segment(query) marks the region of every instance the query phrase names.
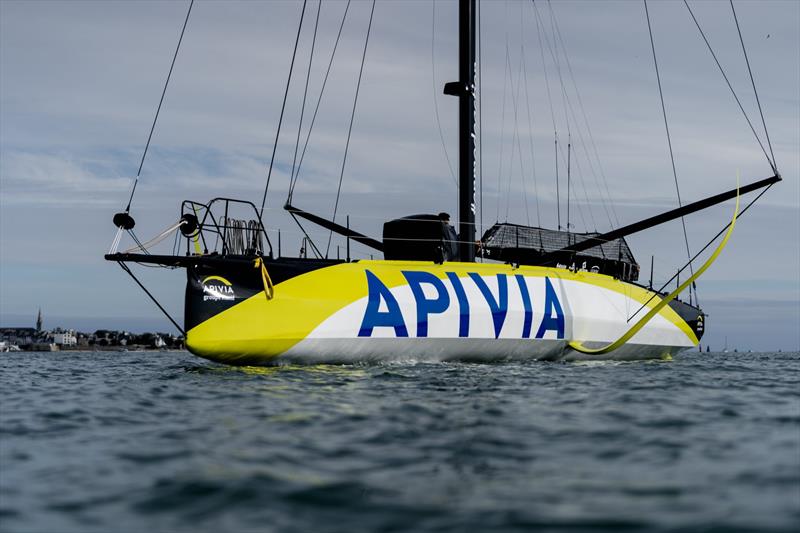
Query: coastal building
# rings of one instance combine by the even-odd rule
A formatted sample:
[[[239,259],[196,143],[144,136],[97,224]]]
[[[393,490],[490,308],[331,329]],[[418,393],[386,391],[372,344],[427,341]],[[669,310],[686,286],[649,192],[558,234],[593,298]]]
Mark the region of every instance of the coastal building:
[[[128,331],[104,330],[98,330],[93,333],[84,333],[71,329],[59,327],[52,330],[43,329],[43,319],[41,310],[39,310],[36,318],[35,327],[6,327],[0,328],[0,351],[4,352],[19,349],[26,351],[52,351],[84,349],[88,350],[109,347],[127,347],[133,349],[159,349],[182,348],[184,344],[183,337],[165,333],[152,333],[148,332],[137,334]]]
[[[52,333],[53,343],[60,346],[73,346],[77,345],[77,338],[74,330],[69,329],[67,330],[63,330],[59,328]]]
[[[10,328],[4,328],[0,329],[0,341],[4,342],[10,345],[21,345],[32,344],[39,337],[37,330],[31,327],[12,327]]]

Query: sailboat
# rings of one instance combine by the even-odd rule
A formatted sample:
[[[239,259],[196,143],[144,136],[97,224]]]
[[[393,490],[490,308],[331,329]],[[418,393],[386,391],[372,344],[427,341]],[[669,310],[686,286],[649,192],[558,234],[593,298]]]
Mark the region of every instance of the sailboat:
[[[446,214],[416,214],[385,222],[381,240],[286,203],[285,210],[296,220],[303,219],[345,237],[348,247],[346,258],[331,258],[320,252],[310,237],[304,239],[304,250],[317,250],[317,257],[287,257],[274,248],[258,206],[247,200],[217,197],[206,203],[183,201],[179,221],[152,240],[119,252],[120,238],[127,232],[135,239],[131,205],[137,177],[126,209],[113,217],[117,232],[106,259],[118,263],[185,335],[187,347],[194,355],[234,365],[405,360],[634,359],[665,358],[697,345],[705,330],[705,313],[696,305],[677,299],[716,260],[730,238],[739,215],[741,195],[768,188],[782,178],[773,166],[774,175],[603,233],[578,233],[499,222],[477,239],[475,218],[476,0],[458,0],[458,80],[445,84],[444,93],[458,99],[458,231],[449,225]],[[729,224],[720,231],[717,245],[706,261],[671,292],[638,283],[640,269],[624,237],[730,200],[736,200]],[[187,276],[183,326],[170,316],[130,269],[130,262],[184,268]],[[172,254],[151,254],[149,246],[178,231],[182,246]],[[351,241],[372,248],[382,259],[352,259],[348,249]]]

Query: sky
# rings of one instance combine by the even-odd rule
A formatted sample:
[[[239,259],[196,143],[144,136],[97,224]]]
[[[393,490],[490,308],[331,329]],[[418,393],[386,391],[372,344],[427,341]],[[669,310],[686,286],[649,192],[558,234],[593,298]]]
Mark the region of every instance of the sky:
[[[125,208],[189,2],[0,1],[0,326],[31,326],[40,307],[47,326],[172,331],[172,327],[126,274],[103,258],[114,236],[112,214]],[[555,1],[551,2],[483,1],[481,11],[481,185],[479,221],[484,230],[499,220],[555,228],[559,214],[566,224],[566,143],[572,141],[570,221],[576,231],[605,231],[678,206],[644,9],[642,2]],[[179,219],[180,201],[229,196],[261,203],[302,3],[279,1],[203,2],[195,3],[131,208],[140,239],[152,237]],[[348,214],[355,229],[379,238],[383,221],[419,212],[457,212],[456,184],[450,170],[456,159],[456,99],[441,94],[443,83],[457,79],[456,2],[377,1],[343,180],[337,220]],[[777,165],[783,177],[740,221],[729,247],[698,283],[698,301],[709,316],[704,345],[757,350],[800,350],[800,2],[768,0],[735,4]],[[737,171],[745,184],[773,173],[682,2],[648,3],[681,196],[685,203],[735,187]],[[294,194],[294,205],[329,217],[332,213],[371,3],[352,1]],[[281,208],[287,195],[317,5],[309,0],[268,196],[264,222],[274,237],[280,229],[283,255],[297,254],[302,236]],[[728,1],[689,3],[763,143],[765,136]],[[688,260],[679,221],[628,238],[646,281],[652,256],[655,282],[665,281]],[[303,139],[345,7],[343,0],[322,3],[310,76]],[[174,316],[182,317],[184,278],[182,270],[140,269],[141,278]],[[686,218],[689,246],[695,253],[731,219],[732,201]],[[561,148],[557,189],[554,137]],[[354,256],[367,257],[370,250],[355,248]]]

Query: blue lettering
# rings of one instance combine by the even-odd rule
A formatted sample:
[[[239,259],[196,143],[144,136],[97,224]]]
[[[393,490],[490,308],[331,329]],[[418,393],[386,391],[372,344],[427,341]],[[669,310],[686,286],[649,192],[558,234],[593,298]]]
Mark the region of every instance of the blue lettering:
[[[414,296],[416,302],[417,312],[417,337],[427,337],[428,331],[428,315],[435,313],[442,313],[449,307],[450,299],[445,286],[441,280],[433,274],[428,272],[416,271],[403,271],[403,274],[408,282]],[[436,289],[438,296],[432,300],[426,298],[421,286],[423,282],[431,285]]]
[[[447,276],[453,287],[457,297],[459,305],[459,337],[469,337],[469,304],[462,283],[456,274],[452,272],[447,272]]]
[[[544,316],[536,335],[536,338],[543,338],[546,331],[551,330],[556,331],[556,338],[560,339],[564,339],[564,330],[565,326],[564,315],[558,298],[549,278],[545,277],[545,293]],[[551,316],[555,310],[555,317]]]
[[[498,288],[498,297],[496,301],[494,296],[482,278],[476,273],[469,273],[469,275],[478,287],[485,299],[492,313],[494,328],[495,338],[498,338],[506,317],[508,308],[508,295],[507,278],[505,274],[497,274]]]
[[[525,313],[522,334],[522,338],[530,338],[533,314],[530,296],[524,276],[518,273],[515,277],[519,286],[521,296]]]
[[[388,288],[370,271],[365,270],[368,286],[368,303],[358,335],[360,337],[371,337],[374,327],[394,327],[396,337],[408,337],[408,333],[397,301]],[[380,307],[381,297],[386,304],[388,311],[380,312]]]

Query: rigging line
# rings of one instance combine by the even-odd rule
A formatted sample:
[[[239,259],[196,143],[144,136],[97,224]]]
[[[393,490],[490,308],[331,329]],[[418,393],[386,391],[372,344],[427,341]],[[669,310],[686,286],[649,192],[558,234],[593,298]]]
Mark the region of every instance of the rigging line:
[[[523,193],[523,201],[525,209],[527,225],[530,226],[530,222],[529,207],[527,199],[527,189],[525,175],[525,171],[522,156],[521,142],[518,119],[518,99],[520,98],[522,77],[521,73],[524,55],[520,55],[520,65],[518,74],[516,94],[513,91],[513,76],[512,79],[512,102],[514,113],[514,133],[512,137],[512,149],[510,163],[511,173],[509,179],[509,196],[507,202],[507,207],[506,220],[508,216],[508,206],[510,203],[510,186],[513,175],[514,157],[514,149],[516,148],[518,153],[521,178]]]
[[[597,190],[599,200],[610,226],[614,229],[614,223],[611,218],[611,213],[616,218],[613,202],[611,202],[610,193],[608,195],[609,204],[612,206],[612,212],[609,212],[606,199],[600,186],[600,181],[595,170],[591,157],[587,148],[587,144],[580,128],[577,128],[578,139],[577,146],[580,146],[589,166],[589,171],[593,179],[595,187]],[[585,183],[582,180],[582,187],[588,203],[588,194]],[[573,117],[573,121],[578,122],[573,106],[569,109]],[[576,155],[575,160],[575,164],[579,166],[579,159]],[[583,180],[583,175],[580,179]],[[606,185],[606,192],[608,190]]]
[[[557,135],[554,139],[554,158],[555,168],[556,190],[557,217],[557,228],[560,232],[561,228],[560,209],[560,189],[558,169],[558,138]]]
[[[524,40],[524,32],[522,11],[524,6],[519,2],[519,32],[520,50],[519,65],[517,75],[517,93],[514,99],[515,119],[515,131],[517,138],[517,152],[518,152],[523,195],[522,199],[524,204],[527,225],[531,226],[529,207],[529,197],[527,189],[527,177],[524,165],[521,143],[521,137],[518,119],[518,111],[521,106],[519,102],[521,98],[522,84],[523,76],[522,72],[525,67]],[[532,134],[529,121],[528,135],[529,139]],[[527,103],[527,85],[525,85],[526,101]]]
[[[529,211],[527,187],[524,168],[523,163],[521,143],[521,139],[519,134],[517,134],[517,150],[519,157],[521,175],[523,191],[523,200],[525,207],[526,219],[528,227],[531,225]]]
[[[307,0],[303,0],[303,4],[292,56],[289,72],[286,85],[274,143],[267,176],[266,184],[259,213],[259,217],[263,216],[263,212],[270,183],[277,148],[282,124],[290,85],[298,47],[299,40],[303,24],[304,17],[306,9]]]
[[[579,185],[585,199],[585,204],[588,210],[589,218],[592,223],[592,230],[597,231],[597,224],[592,206],[595,203],[590,200],[586,183],[587,180],[584,175],[579,159],[575,153],[575,143],[571,143],[571,138],[568,146],[567,163],[568,179],[573,179],[573,174],[577,175],[578,180],[577,184]],[[578,144],[583,147],[585,153],[585,145],[579,129],[577,128],[579,140]],[[580,211],[582,209],[580,203],[577,199],[577,193],[576,191],[573,200]],[[597,185],[596,176],[593,172],[589,161],[590,171],[595,179],[595,185]],[[605,204],[604,199],[600,195],[600,203],[605,209]],[[574,166],[577,173],[571,171],[570,164]],[[570,112],[574,115],[574,110],[570,107]],[[585,224],[585,229],[589,231],[589,226]],[[571,147],[572,155],[570,158],[570,148]]]
[[[516,93],[514,89],[514,83],[512,69],[510,62],[510,55],[506,54],[506,59],[508,63],[509,75],[511,90],[512,109],[514,116],[514,127],[512,131],[511,147],[511,151],[509,163],[509,177],[507,185],[506,200],[506,205],[505,220],[508,221],[509,212],[511,197],[511,183],[513,179],[514,156],[518,141],[518,120],[517,99],[519,95],[521,76],[518,76]],[[523,172],[521,167],[521,172]]]
[[[149,134],[146,143],[130,195],[129,200],[125,209],[125,213],[129,213],[132,201],[138,182],[157,121],[165,96],[166,91],[173,71],[176,60],[188,22],[191,11],[195,0],[191,0],[184,22],[181,32],[166,80]]]
[[[568,102],[568,96],[566,93],[566,87],[563,79],[559,57],[556,49],[555,36],[555,25],[552,7],[550,0],[547,0],[548,10],[550,15],[551,33],[553,36],[553,44],[551,45],[549,40],[545,34],[545,39],[554,62],[554,63],[559,80],[562,96],[562,103],[564,111],[565,122],[568,135],[571,135],[571,129],[569,117],[567,112]]]
[[[169,236],[173,232],[177,234],[177,230],[184,222],[179,221],[144,243],[138,243],[136,246],[122,252],[123,253],[135,253],[136,249],[148,250],[161,242]]]
[[[524,59],[524,40],[523,42],[522,53],[523,73],[524,79],[527,115],[529,132],[529,140],[531,156],[534,193],[536,204],[537,225],[541,228],[541,219],[539,198],[536,171],[533,139],[534,131],[531,116],[529,93],[528,89],[529,85],[528,83],[526,63]]]
[[[557,130],[555,118],[555,113],[550,88],[549,77],[547,73],[546,62],[544,54],[544,44],[542,38],[543,25],[536,5],[535,0],[532,0],[532,3],[536,19],[537,35],[539,43],[539,47],[543,70],[546,82],[546,86],[549,106],[550,107],[551,117],[554,133],[557,137]]]
[[[511,184],[513,177],[513,173],[514,153],[516,145],[516,120],[514,122],[514,126],[511,130],[511,142],[510,161],[508,173],[508,177],[505,196],[505,222],[508,222],[510,200]],[[510,57],[508,47],[506,50],[506,61],[508,62],[509,82],[511,94],[512,112],[515,110],[515,100],[514,83],[512,69],[510,62]],[[516,113],[514,113],[514,117],[516,118]]]
[[[116,232],[110,248],[108,254],[116,254],[122,235],[123,229],[120,225]]]
[[[581,203],[576,202],[575,205],[577,208],[584,228],[588,231],[589,226],[587,223],[583,209],[581,206]],[[567,158],[564,152],[563,143],[560,145],[558,145],[558,152],[561,156],[562,161],[566,164]],[[597,227],[593,217],[593,214],[590,209],[589,214],[594,226]],[[589,203],[587,196],[587,204]]]
[[[150,253],[147,249],[136,236],[132,229],[128,229],[130,230],[127,230],[129,234],[137,245],[137,248],[141,249],[144,254],[149,255],[150,255]]]
[[[576,143],[572,143],[572,150],[573,154],[570,160],[568,156],[568,160],[575,168],[575,176],[576,174],[588,208],[593,230],[596,231],[598,226],[591,207],[593,203],[590,199],[588,193],[588,189],[579,157],[575,153],[575,149]],[[583,138],[580,134],[580,129],[578,129],[579,142],[577,144],[582,147],[589,163],[590,172],[595,179],[595,186],[597,186],[597,177],[591,165],[591,161],[588,160],[588,155]],[[608,211],[605,206],[605,202],[601,194],[599,197],[601,206],[603,207],[610,224],[611,222]],[[580,210],[580,203],[576,203],[578,207]],[[577,202],[577,198],[574,200]],[[588,230],[588,225],[586,229]]]
[[[597,147],[593,136],[588,118],[576,80],[566,48],[565,42],[559,27],[557,19],[553,13],[555,22],[556,36],[561,45],[562,52],[566,61],[568,72],[573,85],[579,106],[587,132],[604,186],[609,203],[617,225],[619,224],[615,205],[611,196],[604,170],[602,165]],[[580,129],[578,129],[579,138],[590,165],[590,170],[594,175],[594,170],[582,135]],[[578,123],[577,119],[573,115],[573,120]],[[614,224],[609,221],[613,229]]]
[[[568,134],[567,155],[567,193],[566,208],[567,226],[568,242],[569,244],[570,222],[570,194],[571,172],[571,136],[572,135]]]
[[[306,242],[310,244],[312,248],[312,252],[316,255],[318,259],[322,259],[323,257],[320,251],[315,244],[313,240],[300,222],[295,214],[290,211],[290,214],[295,222],[298,226],[305,237],[306,238]]]
[[[753,125],[744,109],[742,104],[738,96],[734,90],[726,74],[710,44],[706,36],[687,1],[683,1],[701,35],[706,45],[721,73],[725,81],[748,124],[771,168],[777,176],[778,172],[774,162],[767,153],[765,148]]]
[[[550,15],[551,31],[553,38],[552,46],[546,34],[545,40],[556,67],[562,94],[562,102],[567,130],[568,136],[571,137],[571,128],[569,116],[572,114],[573,120],[577,124],[576,116],[562,73],[558,43],[556,39],[556,20],[554,11],[550,0],[548,0],[548,10]],[[587,201],[587,207],[589,213],[595,227],[593,211],[591,203]],[[581,186],[588,201],[588,199],[585,182],[581,178]],[[578,134],[581,142],[585,144],[582,135],[578,127]],[[565,50],[561,52],[568,58]],[[601,203],[604,202],[601,195]]]
[[[688,267],[718,238],[727,230],[731,223],[730,220],[720,231],[681,268],[668,280],[664,283],[658,291],[653,291],[654,293],[638,310],[628,317],[627,322],[631,320],[655,298],[660,293]],[[775,184],[770,184],[765,188],[742,209],[737,216],[737,220],[758,200]],[[695,303],[699,306],[699,303]]]
[[[164,265],[152,264],[143,263],[138,261],[130,261],[132,262],[139,266],[146,268],[157,269],[163,269],[174,270],[180,267]]]
[[[556,39],[555,20],[554,11],[549,0],[548,1],[548,10],[550,15],[551,31],[553,38],[552,46],[545,33],[545,41],[555,65],[561,89],[562,99],[562,103],[568,136],[571,140],[571,128],[569,116],[570,111],[575,115],[564,81],[562,73]],[[587,202],[587,209],[595,227],[594,217],[591,203]],[[586,224],[580,204],[578,204],[580,214],[585,228],[589,228]],[[581,179],[581,186],[588,201],[588,195],[585,187],[585,183]],[[571,199],[568,185],[567,198],[567,203]],[[569,231],[569,219],[566,230]],[[569,165],[569,156],[566,161]],[[563,158],[563,147],[561,153]]]
[[[679,207],[682,207],[682,203],[674,158],[665,105],[662,87],[654,43],[654,38],[652,30],[648,7],[647,6],[647,0],[643,0],[645,9],[651,46],[656,74],[662,112],[668,144],[671,166],[674,179]],[[681,216],[681,221],[687,254],[687,258],[691,258],[691,254],[685,222],[685,217]],[[691,275],[694,275],[693,268],[690,264]],[[690,287],[690,300],[692,292]]]
[[[454,170],[447,150],[440,119],[439,109],[437,96],[435,52],[436,7],[436,1],[432,0],[431,47],[431,62],[432,84],[433,101],[437,126],[440,139],[450,174],[454,184],[458,186]]]
[[[481,0],[477,0],[477,15],[478,45],[478,120],[479,124],[478,137],[479,165],[479,235],[483,236],[483,177],[482,173],[483,165],[482,136],[483,123],[482,122],[482,44],[481,35]],[[481,258],[483,258],[484,251],[481,245],[480,250]]]
[[[592,223],[592,226],[596,232],[597,226],[596,221],[591,207],[592,203],[589,199],[588,192],[581,167],[579,159],[575,158],[575,164],[577,168],[580,183]],[[561,157],[569,168],[570,158],[564,156],[563,147],[558,145],[558,139],[556,136],[555,145],[556,171],[557,187],[556,191],[557,195],[557,202],[558,228],[561,229],[560,220],[560,210],[559,191],[558,155],[561,154]],[[591,165],[591,161],[586,150],[582,132],[578,129],[579,138],[590,165],[590,169],[595,178],[595,183],[597,186],[597,178]],[[566,94],[567,100],[567,105],[564,110],[572,114],[573,120],[577,125],[577,120],[575,111],[568,94]],[[580,203],[575,203],[579,210],[584,227],[588,230],[588,226]],[[546,41],[552,57],[554,52],[548,40]],[[609,216],[601,193],[600,199],[603,206]],[[568,194],[567,201],[571,201],[571,195],[568,186]],[[570,223],[568,220],[566,229],[569,230]],[[565,89],[562,78],[562,90]],[[571,135],[568,131],[568,136],[571,140]],[[554,117],[554,113],[551,108],[551,113]],[[572,176],[568,175],[568,181]],[[568,143],[568,149],[570,148]]]
[[[319,21],[321,9],[322,0],[319,0],[312,40],[311,48],[309,56],[309,61],[306,76],[302,102],[295,147],[290,178],[290,187],[295,178],[296,166],[298,151],[304,116],[305,107],[307,98],[311,70],[312,66]]]
[[[754,77],[751,68],[737,17],[732,0],[730,0],[730,3],[737,29],[747,67],[761,119],[773,164],[773,169],[777,175],[778,173],[776,169],[777,165],[771,143],[762,108],[754,80]]]
[[[132,278],[170,321],[176,328],[176,329],[182,333],[185,338],[186,332],[178,324],[144,285],[139,280],[133,273],[129,267],[124,263],[120,261],[117,261],[121,268],[131,276]]]
[[[332,220],[335,222],[340,196],[343,178],[352,131],[357,103],[364,67],[374,13],[376,0],[373,0],[370,15],[362,56],[360,70],[353,103],[344,154],[341,168]],[[333,232],[332,229],[329,234],[325,257],[328,258]]]
[[[506,98],[508,80],[508,53],[508,35],[506,30],[506,48],[505,46],[506,60],[504,63],[504,81],[502,97],[501,114],[501,130],[500,143],[499,164],[499,168],[497,176],[497,190],[496,213],[496,221],[499,221],[499,213],[502,194],[502,185],[503,175],[502,171],[503,167],[503,159],[505,128]]]
[[[172,255],[176,255],[178,254],[179,236],[180,232],[175,232],[174,237],[174,239],[172,249]]]
[[[587,205],[591,205],[592,202],[590,201],[584,179],[584,175],[582,167],[580,161],[577,157],[573,157],[573,163],[575,167],[575,173],[579,179],[586,203]],[[597,224],[591,209],[589,213],[592,224],[594,231],[597,231]],[[581,210],[581,204],[576,200],[575,204],[580,212]],[[586,228],[588,231],[588,226]]]
[[[597,190],[600,203],[612,229],[614,225],[608,209],[606,199],[603,194],[592,160],[587,148],[587,144],[582,133],[581,128],[576,128],[578,139],[578,143],[573,143],[573,146],[580,146],[589,166],[589,171],[594,179],[594,183]],[[591,205],[589,199],[588,192],[580,166],[580,159],[575,155],[574,162],[578,169],[582,189],[587,201],[587,205]],[[574,121],[578,126],[578,119],[571,101],[569,111]],[[593,210],[590,210],[591,217],[596,228],[596,224],[594,221]]]
[[[561,230],[560,217],[560,190],[558,175],[558,133],[555,118],[555,113],[552,98],[544,53],[544,46],[542,38],[543,26],[538,9],[534,0],[532,0],[532,4],[536,20],[536,24],[542,68],[545,78],[545,83],[552,124],[554,133],[554,161],[555,169],[556,191],[557,229]]]
[[[304,145],[293,181],[290,185],[289,193],[287,197],[287,203],[291,204],[291,200],[293,195],[294,189],[299,178],[300,170],[302,166],[311,135],[320,106],[323,95],[342,33],[348,11],[352,0],[348,0],[342,18],[325,75],[323,81],[320,92],[310,124],[308,132],[305,140]]]

